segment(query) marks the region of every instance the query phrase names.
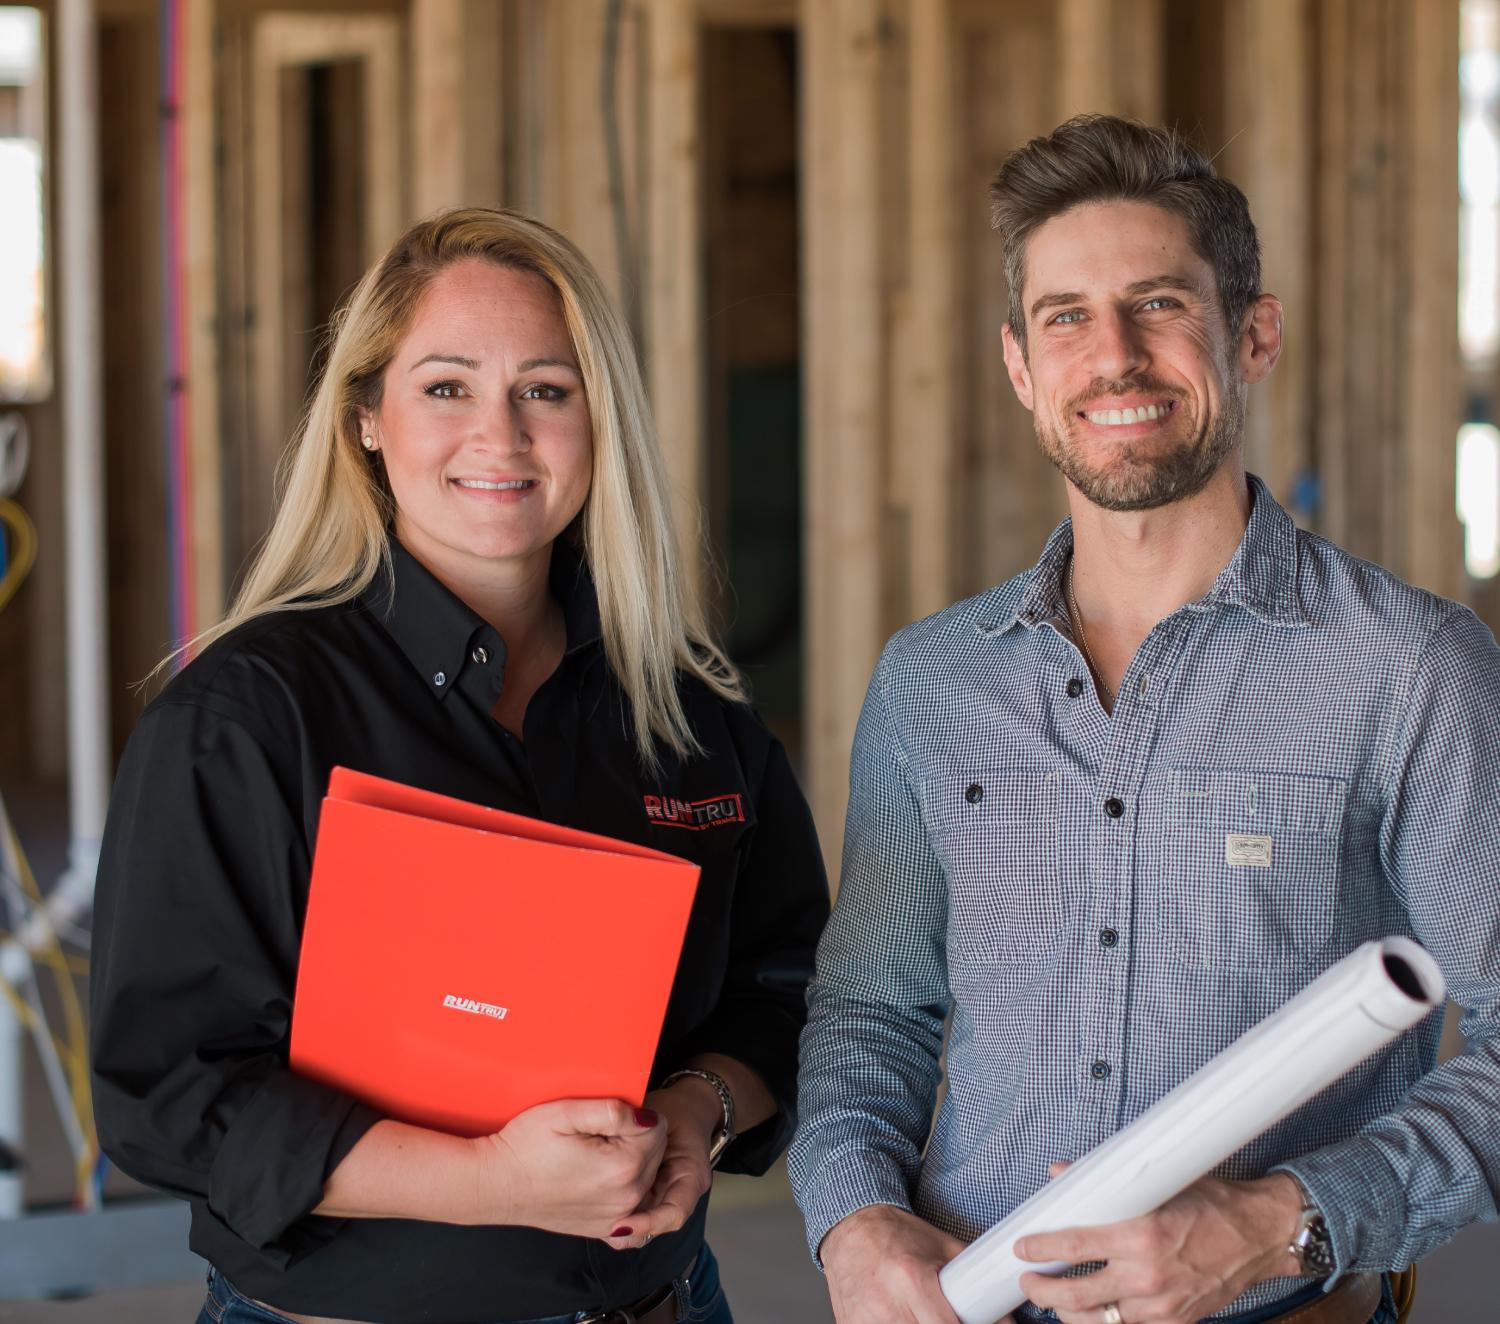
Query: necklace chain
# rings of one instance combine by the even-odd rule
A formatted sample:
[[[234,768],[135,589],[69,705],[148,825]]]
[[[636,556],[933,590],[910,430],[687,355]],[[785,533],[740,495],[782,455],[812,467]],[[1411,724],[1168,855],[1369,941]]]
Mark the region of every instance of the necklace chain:
[[[1070,556],[1068,565],[1066,585],[1066,597],[1072,623],[1077,630],[1079,642],[1092,676],[1104,696],[1106,703],[1112,702],[1113,692],[1104,680],[1090,649],[1082,616],[1078,607],[1074,587],[1074,558]]]

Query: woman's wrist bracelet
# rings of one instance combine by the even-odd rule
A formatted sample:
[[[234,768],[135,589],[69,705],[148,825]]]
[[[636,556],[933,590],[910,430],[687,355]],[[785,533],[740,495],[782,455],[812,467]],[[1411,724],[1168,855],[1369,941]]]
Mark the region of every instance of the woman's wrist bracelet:
[[[657,1088],[665,1089],[683,1078],[694,1077],[704,1080],[712,1087],[718,1096],[723,1112],[722,1127],[714,1135],[711,1141],[709,1153],[710,1168],[715,1166],[723,1152],[736,1137],[734,1101],[732,1092],[726,1080],[716,1072],[701,1068],[683,1068],[669,1074]]]

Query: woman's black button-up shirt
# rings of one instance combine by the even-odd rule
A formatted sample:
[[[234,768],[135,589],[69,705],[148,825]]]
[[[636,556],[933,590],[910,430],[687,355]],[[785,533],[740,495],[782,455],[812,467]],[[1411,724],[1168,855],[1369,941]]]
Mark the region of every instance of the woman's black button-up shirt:
[[[288,1311],[396,1324],[515,1320],[628,1304],[688,1266],[702,1239],[705,1204],[685,1228],[634,1252],[534,1229],[312,1216],[326,1177],[380,1114],[350,1096],[292,1074],[287,1067],[292,1002],[319,806],[335,764],[669,851],[701,864],[701,879],[655,1063],[653,1081],[702,1050],[725,1053],[757,1069],[779,1102],[778,1116],[740,1138],[720,1162],[728,1170],[762,1172],[786,1144],[794,1121],[795,1060],[814,946],[827,912],[827,887],[812,822],[783,750],[746,706],[723,702],[694,680],[683,680],[682,697],[705,754],[644,774],[634,751],[627,703],[605,660],[593,588],[575,556],[557,548],[552,582],[568,621],[566,656],[530,702],[520,743],[489,716],[504,677],[505,647],[499,636],[393,541],[391,574],[350,604],[284,612],[251,622],[212,645],[152,702],[129,742],[114,791],[98,878],[91,989],[95,1107],[104,1149],[125,1172],[192,1202],[191,1246],[247,1295]]]

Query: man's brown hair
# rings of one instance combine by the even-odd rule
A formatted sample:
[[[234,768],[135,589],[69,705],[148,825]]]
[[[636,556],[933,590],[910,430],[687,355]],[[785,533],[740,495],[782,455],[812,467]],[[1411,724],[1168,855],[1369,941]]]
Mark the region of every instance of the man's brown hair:
[[[1009,321],[1012,333],[1024,352],[1027,343],[1023,295],[1027,240],[1043,223],[1083,203],[1129,200],[1149,203],[1184,218],[1194,249],[1215,271],[1221,303],[1231,337],[1236,338],[1246,310],[1261,292],[1260,245],[1245,196],[1235,184],[1218,176],[1209,160],[1174,129],[1153,127],[1114,116],[1090,114],[1075,117],[1010,153],[990,186],[992,226],[1001,233],[1009,292]]]

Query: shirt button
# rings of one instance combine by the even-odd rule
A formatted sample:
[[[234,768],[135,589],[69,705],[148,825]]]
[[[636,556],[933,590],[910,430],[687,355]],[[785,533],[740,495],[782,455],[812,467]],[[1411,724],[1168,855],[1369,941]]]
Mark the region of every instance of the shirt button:
[[[1106,927],[1101,930],[1099,937],[1099,941],[1101,946],[1107,949],[1111,949],[1118,945],[1119,939],[1119,934],[1114,928]]]
[[[1074,698],[1078,698],[1083,692],[1083,683],[1079,678],[1075,677],[1068,680],[1066,687],[1066,692],[1069,697]]]
[[[446,676],[444,672],[440,671],[435,673],[432,679],[435,686],[442,687],[446,682]]]
[[[971,805],[979,803],[983,798],[984,792],[983,787],[979,784],[975,783],[969,785],[965,792],[965,799]]]
[[[471,658],[474,663],[481,665],[487,664],[489,657],[488,650],[481,646],[476,646],[471,653]]]
[[[1102,1081],[1107,1079],[1111,1073],[1111,1066],[1105,1061],[1101,1060],[1097,1060],[1090,1066],[1090,1074],[1093,1079],[1097,1081]]]
[[[1125,809],[1124,802],[1117,797],[1110,797],[1104,803],[1104,810],[1109,817],[1117,819],[1123,816]]]

